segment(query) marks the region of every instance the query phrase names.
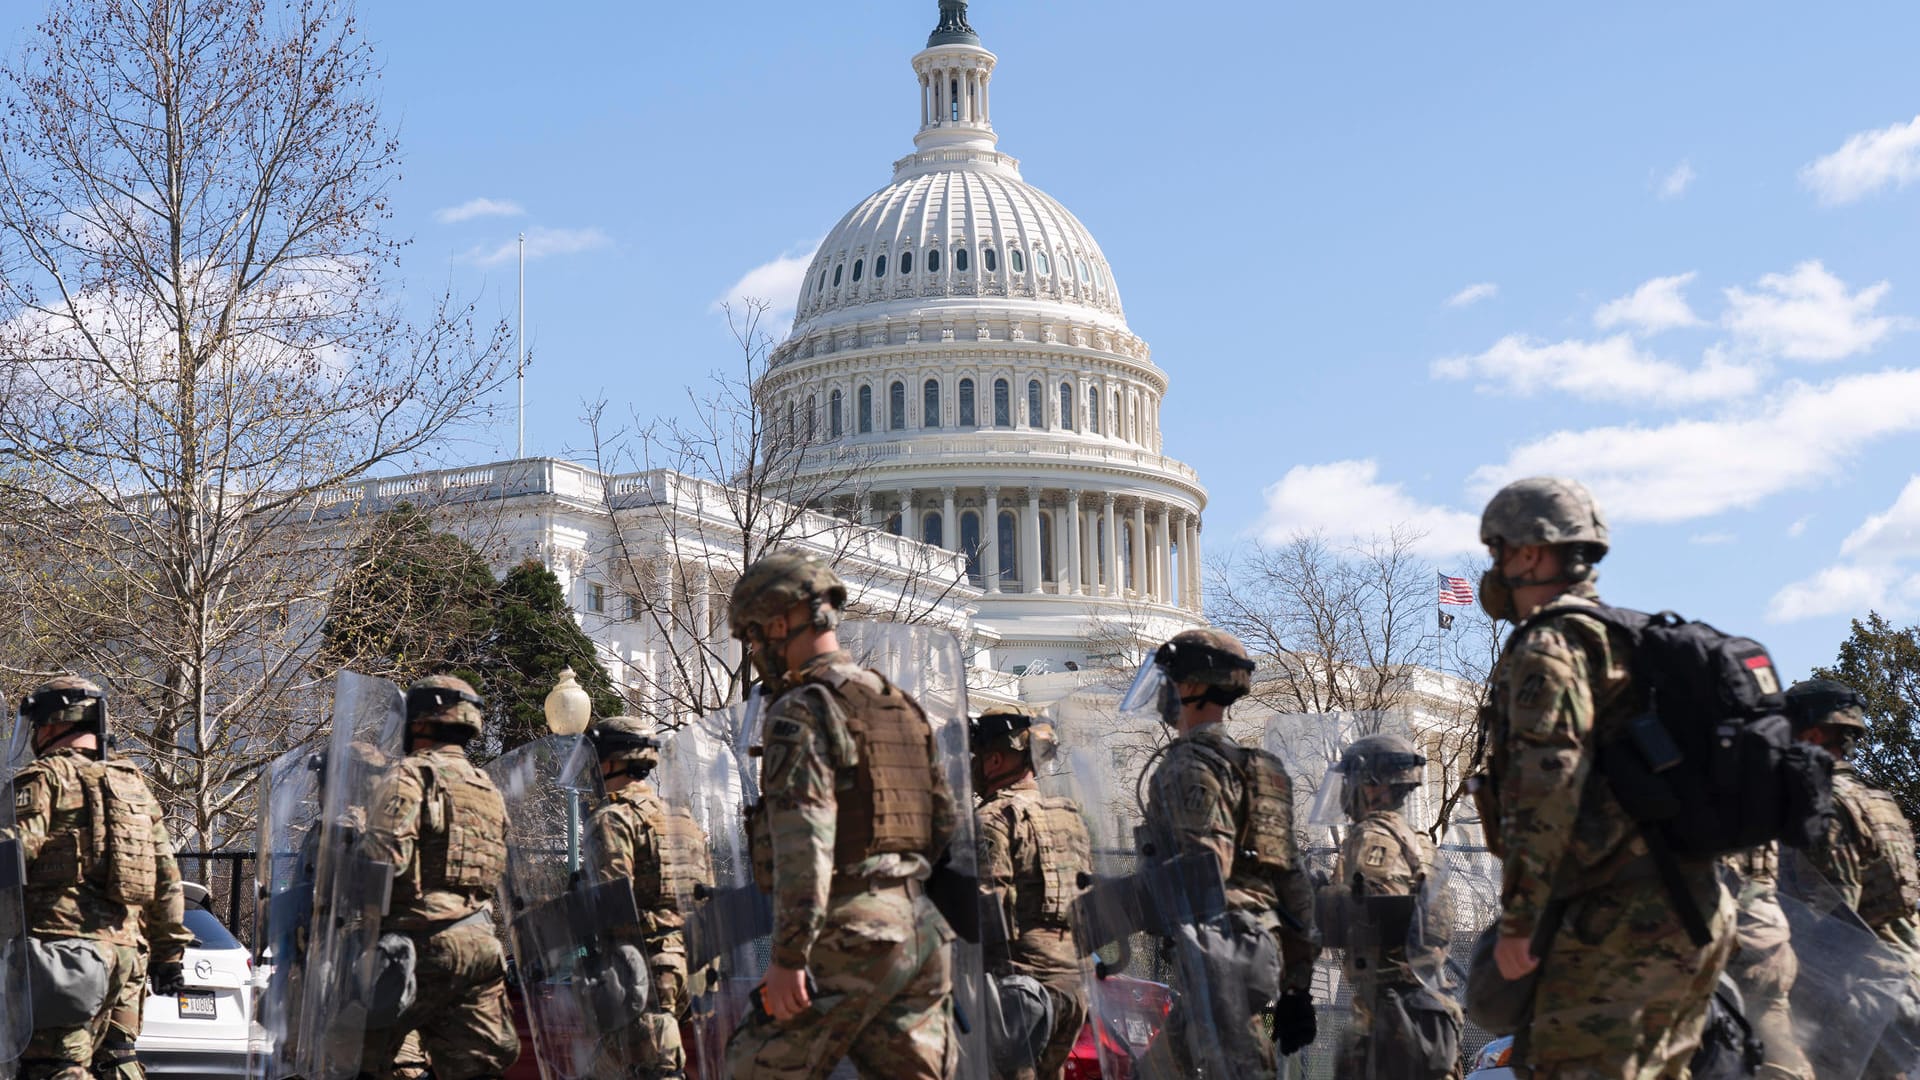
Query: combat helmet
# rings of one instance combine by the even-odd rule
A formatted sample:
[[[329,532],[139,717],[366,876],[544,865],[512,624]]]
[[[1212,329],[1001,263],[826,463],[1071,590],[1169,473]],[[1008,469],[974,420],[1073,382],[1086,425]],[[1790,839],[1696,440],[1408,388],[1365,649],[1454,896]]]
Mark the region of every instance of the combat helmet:
[[[978,758],[993,750],[1006,750],[1025,755],[1036,767],[1051,759],[1057,749],[1057,737],[1051,722],[1042,710],[1022,704],[1002,704],[991,706],[969,724],[969,745],[972,755]]]
[[[808,605],[813,624],[817,629],[831,629],[837,624],[847,602],[848,593],[844,583],[828,564],[817,556],[791,551],[782,551],[765,556],[748,567],[733,588],[729,601],[728,620],[734,636],[744,640],[751,627],[757,627],[801,604]]]
[[[1220,704],[1229,704],[1251,692],[1254,663],[1236,636],[1213,627],[1182,631],[1159,648],[1153,660],[1173,683],[1193,682],[1222,690]],[[1211,691],[1208,700],[1219,700]]]
[[[1865,733],[1864,709],[1866,704],[1864,696],[1847,684],[1825,679],[1811,679],[1794,683],[1785,693],[1787,715],[1796,733],[1816,726],[1827,726]]]
[[[587,737],[594,747],[601,762],[621,763],[623,772],[644,776],[658,766],[661,743],[654,721],[634,716],[618,716],[597,721],[587,732]]]
[[[1371,808],[1379,809],[1379,802],[1370,803],[1366,787],[1373,785],[1388,788],[1387,805],[1397,808],[1422,782],[1421,771],[1428,761],[1411,742],[1397,733],[1388,732],[1365,736],[1356,740],[1346,748],[1335,768],[1343,777],[1342,794],[1344,808],[1353,819],[1358,820]]]
[[[1480,540],[1486,546],[1579,545],[1581,572],[1597,562],[1610,550],[1609,529],[1597,504],[1586,487],[1573,479],[1554,477],[1532,477],[1511,482],[1494,495],[1483,511],[1480,527]]]
[[[452,741],[466,741],[479,737],[482,732],[484,700],[466,680],[450,675],[433,675],[410,684],[406,694],[406,716],[409,726],[415,722],[435,725],[458,737]]]
[[[105,760],[110,740],[105,692],[98,684],[77,675],[63,674],[45,682],[23,697],[19,705],[19,717],[32,729],[67,723],[87,726],[96,736],[95,757]],[[36,741],[35,752],[40,752]]]

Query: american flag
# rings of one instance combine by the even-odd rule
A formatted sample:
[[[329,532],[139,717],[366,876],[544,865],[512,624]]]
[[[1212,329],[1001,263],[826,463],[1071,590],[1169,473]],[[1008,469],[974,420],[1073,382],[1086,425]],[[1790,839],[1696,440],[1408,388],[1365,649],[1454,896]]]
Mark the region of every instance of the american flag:
[[[1471,586],[1468,579],[1439,574],[1439,585],[1438,604],[1445,606],[1471,606],[1475,602]]]

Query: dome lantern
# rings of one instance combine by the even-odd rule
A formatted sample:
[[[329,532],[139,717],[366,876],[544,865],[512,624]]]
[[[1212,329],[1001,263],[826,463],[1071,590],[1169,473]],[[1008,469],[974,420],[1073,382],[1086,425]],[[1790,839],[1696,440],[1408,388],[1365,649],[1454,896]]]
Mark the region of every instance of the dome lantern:
[[[967,22],[965,0],[940,0],[940,22],[929,39],[927,48],[912,59],[915,72],[919,77],[921,124],[914,143],[922,150],[941,148],[993,149],[998,139],[990,123],[989,84],[997,57],[982,46],[978,36]]]

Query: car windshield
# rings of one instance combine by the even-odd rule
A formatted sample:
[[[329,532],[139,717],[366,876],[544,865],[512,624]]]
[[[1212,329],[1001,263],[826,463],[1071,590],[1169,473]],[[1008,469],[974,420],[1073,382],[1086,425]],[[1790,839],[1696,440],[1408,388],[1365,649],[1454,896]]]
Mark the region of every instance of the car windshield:
[[[193,947],[212,950],[225,950],[242,948],[240,943],[211,913],[198,908],[190,907],[185,911],[184,924],[194,937]]]

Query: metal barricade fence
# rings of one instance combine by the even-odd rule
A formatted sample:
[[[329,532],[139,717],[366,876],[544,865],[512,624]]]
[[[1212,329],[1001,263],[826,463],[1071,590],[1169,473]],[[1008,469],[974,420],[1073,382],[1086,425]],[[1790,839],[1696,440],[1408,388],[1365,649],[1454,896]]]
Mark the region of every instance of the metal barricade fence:
[[[252,947],[257,903],[254,864],[257,854],[251,850],[225,850],[221,851],[178,852],[175,857],[183,880],[201,884],[210,891],[206,906],[242,943]]]

